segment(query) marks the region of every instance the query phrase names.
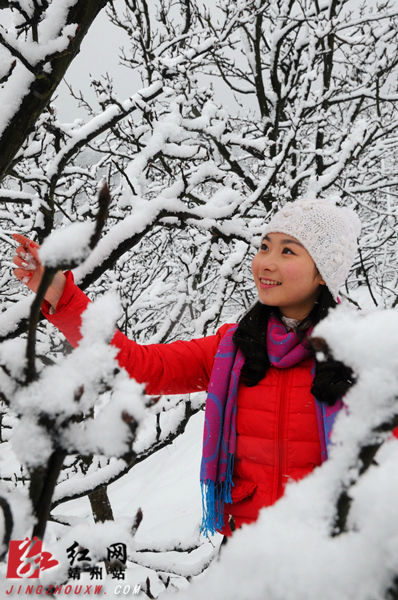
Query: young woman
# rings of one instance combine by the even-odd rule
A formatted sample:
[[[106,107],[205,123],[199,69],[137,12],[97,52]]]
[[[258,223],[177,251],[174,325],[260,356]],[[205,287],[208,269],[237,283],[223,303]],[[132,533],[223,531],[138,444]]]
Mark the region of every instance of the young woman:
[[[308,340],[313,328],[339,302],[337,292],[345,281],[355,256],[361,223],[355,212],[325,200],[311,201],[299,200],[285,206],[267,223],[260,247],[252,262],[252,272],[259,299],[237,324],[225,324],[213,335],[202,338],[165,344],[139,345],[117,330],[111,343],[120,349],[116,360],[139,382],[145,382],[147,394],[173,394],[207,390],[201,476],[204,515],[201,531],[213,533],[217,530],[229,537],[235,528],[256,520],[260,508],[273,504],[281,496],[288,481],[301,479],[327,458],[327,446],[334,418],[342,405],[341,398],[353,382],[350,369],[335,361],[316,362],[314,351]],[[74,283],[72,272],[58,271],[41,307],[43,313],[76,347],[80,338],[81,316],[90,300]],[[16,276],[36,293],[43,271],[38,255],[38,245],[17,233],[14,237],[19,244],[14,259]]]

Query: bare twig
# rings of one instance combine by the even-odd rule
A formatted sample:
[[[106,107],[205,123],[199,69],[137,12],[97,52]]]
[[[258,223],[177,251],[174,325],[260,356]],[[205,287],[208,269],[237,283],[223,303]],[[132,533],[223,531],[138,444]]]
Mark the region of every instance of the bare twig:
[[[6,499],[4,497],[0,497],[0,507],[3,512],[5,528],[4,526],[4,533],[2,542],[4,550],[0,555],[0,560],[4,560],[3,559],[8,551],[9,542],[11,538],[13,527],[13,518],[10,506]]]
[[[96,219],[96,223],[95,230],[91,238],[88,246],[92,249],[95,247],[99,240],[107,218],[108,217],[110,202],[111,204],[111,197],[109,191],[108,185],[105,181],[99,193],[98,200],[99,205],[97,214]]]

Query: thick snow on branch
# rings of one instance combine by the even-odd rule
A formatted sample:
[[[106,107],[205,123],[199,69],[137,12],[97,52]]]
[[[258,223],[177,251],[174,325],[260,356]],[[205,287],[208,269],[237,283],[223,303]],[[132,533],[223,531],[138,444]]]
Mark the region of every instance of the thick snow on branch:
[[[108,344],[114,333],[115,322],[120,315],[120,306],[113,293],[109,293],[88,306],[82,317],[82,338],[77,348],[69,355],[56,364],[43,369],[39,379],[29,386],[17,388],[11,406],[21,417],[11,437],[13,448],[21,462],[31,466],[44,464],[53,450],[53,440],[72,453],[78,451],[85,454],[98,453],[113,456],[120,456],[128,450],[131,439],[129,427],[122,417],[125,412],[138,423],[144,416],[144,407],[140,385],[128,377],[115,360],[118,349]],[[112,386],[113,396],[108,405],[98,408],[98,397],[106,384]],[[94,418],[89,418],[77,424],[74,417],[88,415],[95,411]],[[44,416],[44,422],[51,421],[52,427],[46,429],[42,423]],[[4,356],[4,365],[9,366]]]
[[[70,262],[80,262],[84,260],[90,252],[89,242],[94,232],[95,226],[95,222],[76,222],[60,230],[56,230],[52,232],[39,249],[39,256],[43,265],[55,267],[58,265]]]
[[[64,147],[48,165],[46,171],[47,176],[50,178],[56,175],[59,168],[66,156],[67,156],[92,139],[111,126],[112,122],[127,115],[138,107],[145,106],[146,100],[160,92],[162,88],[162,82],[158,81],[143,89],[124,101],[119,105],[114,104],[98,115],[94,117],[87,123],[74,129],[69,130],[70,139]]]
[[[7,84],[2,91],[1,96],[2,108],[0,118],[0,136],[1,136],[14,115],[18,110],[24,97],[35,78],[34,74],[30,72],[21,64],[17,64]]]
[[[62,229],[53,231],[50,235],[44,242],[39,250],[39,255],[42,265],[55,267],[58,265],[73,262],[81,262],[88,256],[91,250],[89,244],[95,229],[95,222],[76,222]]]
[[[72,0],[72,2],[65,2],[63,7],[57,7],[62,9],[59,14],[56,14],[54,19],[47,14],[46,18],[39,24],[39,42],[28,41],[19,39],[15,39],[15,36],[6,32],[2,32],[2,42],[13,54],[13,51],[17,52],[33,70],[36,64],[48,58],[52,55],[63,51],[67,48],[71,38],[75,33],[77,28],[76,24],[65,25],[60,32],[59,28],[66,18],[69,7],[67,4],[71,5],[76,4],[76,0]],[[51,3],[49,8],[54,7],[54,3]],[[44,35],[40,38],[42,31]],[[49,12],[55,13],[54,10]]]
[[[16,66],[10,74],[7,84],[1,88],[1,97],[2,109],[0,119],[0,136],[18,109],[35,76],[35,67],[40,63],[51,59],[54,54],[65,51],[76,32],[77,24],[65,25],[69,9],[76,4],[77,0],[58,0],[58,2],[50,2],[38,27],[38,41],[32,41],[30,37],[18,37],[18,31],[16,27],[10,27],[6,30],[0,26],[0,43],[2,47],[0,55],[0,72],[7,72],[12,61],[16,58],[17,62]]]

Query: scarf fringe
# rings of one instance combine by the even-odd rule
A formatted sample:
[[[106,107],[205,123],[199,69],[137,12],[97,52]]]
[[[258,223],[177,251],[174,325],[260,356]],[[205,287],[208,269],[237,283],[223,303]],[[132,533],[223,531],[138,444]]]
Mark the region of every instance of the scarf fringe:
[[[229,453],[225,481],[218,482],[208,479],[201,481],[202,507],[202,514],[203,514],[200,532],[207,536],[213,535],[224,527],[224,503],[232,503],[231,490],[233,485],[232,476],[234,465],[234,455]]]

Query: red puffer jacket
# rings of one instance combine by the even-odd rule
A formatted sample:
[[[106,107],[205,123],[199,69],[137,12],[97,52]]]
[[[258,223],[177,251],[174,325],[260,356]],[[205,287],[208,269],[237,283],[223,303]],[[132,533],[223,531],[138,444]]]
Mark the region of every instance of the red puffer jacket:
[[[223,533],[230,535],[226,512],[232,515],[236,527],[256,520],[260,508],[271,505],[283,495],[285,486],[289,480],[299,480],[321,464],[321,452],[314,398],[310,392],[312,382],[311,371],[311,360],[308,359],[293,367],[281,369],[271,366],[266,375],[255,387],[247,387],[239,383],[237,401],[237,444],[233,477],[234,485],[231,495],[233,504],[225,504]]]
[[[229,514],[233,517],[234,527],[256,520],[259,509],[272,504],[283,495],[287,481],[301,479],[321,463],[321,453],[314,398],[310,392],[311,385],[310,358],[293,367],[281,369],[271,366],[264,379],[251,389],[240,383],[238,388],[237,433],[237,444],[233,476],[232,503],[225,505],[223,533],[228,536],[232,534]],[[147,383],[146,392],[150,394],[190,393],[207,389],[218,344],[231,324],[224,324],[214,335],[188,341],[178,341],[167,344],[140,345],[129,339],[120,331],[116,332],[111,343],[120,349],[116,359],[139,383]],[[66,271],[67,280],[64,292],[58,303],[55,314],[50,314],[48,301],[43,302],[42,311],[46,318],[60,330],[75,348],[80,338],[81,314],[91,300],[74,284],[72,272]]]

